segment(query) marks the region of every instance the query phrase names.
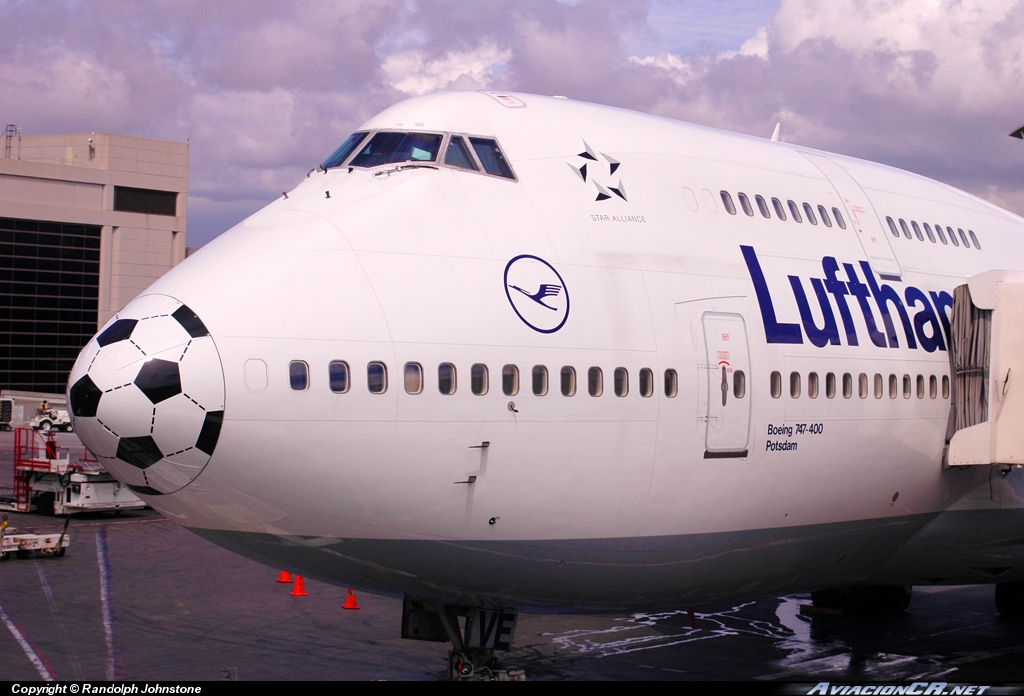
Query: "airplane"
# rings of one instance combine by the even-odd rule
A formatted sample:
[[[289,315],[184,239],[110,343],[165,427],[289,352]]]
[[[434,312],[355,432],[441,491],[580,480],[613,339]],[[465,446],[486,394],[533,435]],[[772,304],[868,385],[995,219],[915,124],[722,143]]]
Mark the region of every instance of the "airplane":
[[[815,605],[902,611],[914,585],[994,583],[998,609],[1010,617],[1024,614],[1024,446],[1022,430],[1024,219],[950,186],[895,168],[800,146],[559,97],[483,91],[438,93],[402,101],[370,119],[292,189],[173,268],[108,322],[81,352],[67,387],[76,432],[107,469],[160,513],[204,538],[256,561],[345,587],[404,598],[402,637],[451,642],[451,678],[515,677],[495,659],[512,645],[518,613],[636,611],[810,591]]]

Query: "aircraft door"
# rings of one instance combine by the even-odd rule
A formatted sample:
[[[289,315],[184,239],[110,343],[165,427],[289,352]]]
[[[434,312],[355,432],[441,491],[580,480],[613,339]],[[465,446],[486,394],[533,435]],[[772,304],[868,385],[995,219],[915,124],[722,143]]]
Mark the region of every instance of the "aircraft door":
[[[706,350],[707,408],[707,421],[704,459],[747,457],[751,412],[749,352],[744,320],[740,314],[706,312],[702,317]]]
[[[888,231],[884,228],[867,196],[853,177],[840,165],[828,157],[804,152],[803,155],[822,172],[836,190],[839,197],[844,202],[848,225],[856,234],[872,268],[882,277],[892,280],[899,280],[902,275],[902,270],[891,246]]]

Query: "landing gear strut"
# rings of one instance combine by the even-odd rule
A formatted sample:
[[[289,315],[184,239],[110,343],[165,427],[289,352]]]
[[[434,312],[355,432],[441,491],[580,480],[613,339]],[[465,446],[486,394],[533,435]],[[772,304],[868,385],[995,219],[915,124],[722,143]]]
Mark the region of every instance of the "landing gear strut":
[[[519,668],[502,666],[494,652],[510,650],[518,614],[514,610],[456,606],[405,597],[403,607],[402,638],[452,643],[448,658],[448,676],[451,681],[525,681],[525,673]],[[465,619],[464,631],[460,629],[459,618]]]
[[[995,600],[997,609],[1002,616],[1008,619],[1020,620],[1024,619],[1024,582],[1008,582],[1004,583],[997,583],[995,590]]]
[[[862,615],[892,615],[901,613],[908,607],[913,592],[910,587],[884,585],[886,586],[856,586],[815,591],[811,593],[812,603],[817,608],[840,610],[845,614]]]

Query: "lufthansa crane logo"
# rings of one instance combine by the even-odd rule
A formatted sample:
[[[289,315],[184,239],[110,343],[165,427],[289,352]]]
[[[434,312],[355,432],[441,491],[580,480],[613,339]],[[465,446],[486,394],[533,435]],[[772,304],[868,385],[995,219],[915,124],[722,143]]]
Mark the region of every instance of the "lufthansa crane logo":
[[[537,256],[529,255],[521,255],[510,260],[506,266],[504,274],[505,293],[515,313],[527,326],[541,333],[554,333],[563,327],[569,314],[569,296],[563,280],[553,266]]]
[[[604,153],[597,153],[584,141],[582,145],[582,150],[577,156],[582,162],[577,159],[577,164],[569,163],[569,167],[585,184],[589,182],[596,190],[595,201],[608,200],[615,196],[627,202],[626,190],[621,178],[614,178],[621,165],[620,161]],[[599,183],[598,178],[604,179],[606,183]]]

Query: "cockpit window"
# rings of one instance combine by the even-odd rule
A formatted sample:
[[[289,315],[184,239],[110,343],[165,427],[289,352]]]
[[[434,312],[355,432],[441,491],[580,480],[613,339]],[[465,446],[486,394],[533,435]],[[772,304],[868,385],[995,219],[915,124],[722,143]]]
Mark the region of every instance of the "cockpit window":
[[[462,137],[458,136],[452,136],[448,146],[444,161],[445,164],[454,167],[478,171],[478,168],[474,161],[467,145]]]
[[[356,132],[351,135],[330,157],[321,164],[322,169],[327,169],[340,166],[362,142],[368,134],[367,132]]]
[[[350,162],[350,166],[371,167],[385,164],[407,162],[432,162],[436,160],[442,139],[442,135],[423,133],[377,132]]]
[[[495,140],[490,139],[469,137],[469,139],[485,171],[489,174],[511,179],[515,178],[512,172]]]

